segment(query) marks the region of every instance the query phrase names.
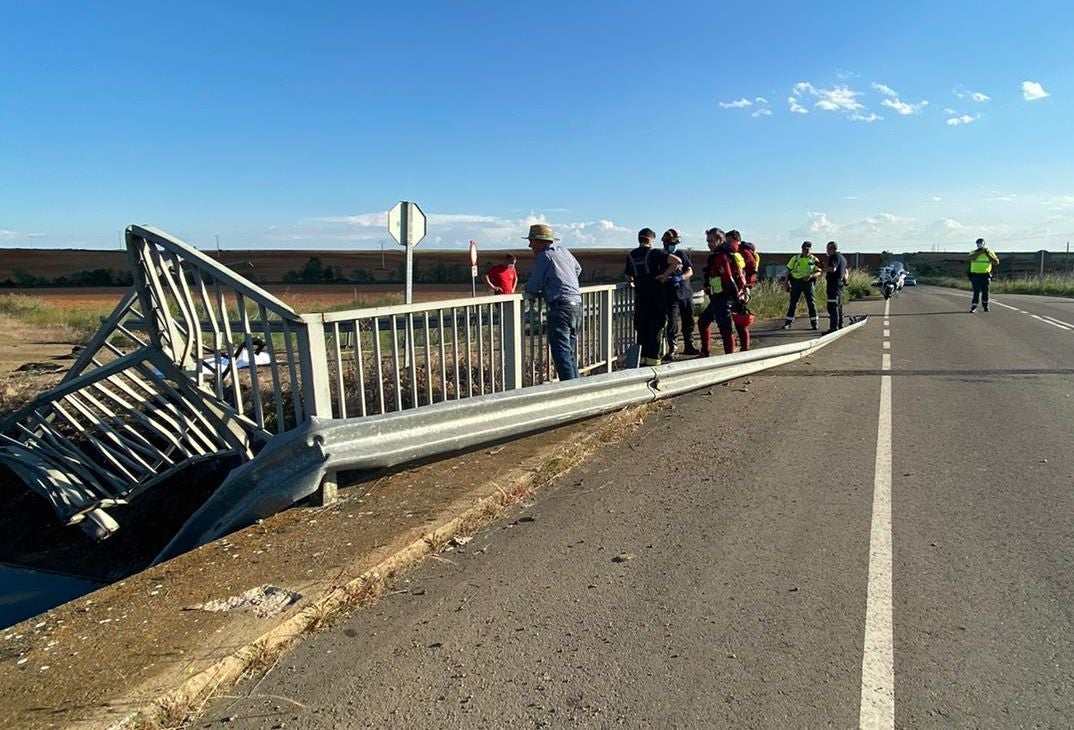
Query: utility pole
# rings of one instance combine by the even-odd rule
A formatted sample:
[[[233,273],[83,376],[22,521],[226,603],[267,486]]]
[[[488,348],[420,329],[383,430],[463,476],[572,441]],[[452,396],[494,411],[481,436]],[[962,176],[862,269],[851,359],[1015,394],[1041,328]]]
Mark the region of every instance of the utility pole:
[[[385,259],[385,247],[384,249],[385,244],[384,239],[380,239],[381,261],[380,270],[386,270]]]
[[[214,234],[218,256],[221,252],[220,239],[220,235],[218,234]]]

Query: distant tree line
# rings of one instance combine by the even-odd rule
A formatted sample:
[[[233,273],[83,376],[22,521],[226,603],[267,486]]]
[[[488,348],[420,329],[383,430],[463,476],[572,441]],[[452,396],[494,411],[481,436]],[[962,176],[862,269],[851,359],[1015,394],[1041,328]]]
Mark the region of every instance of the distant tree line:
[[[15,268],[10,278],[0,281],[0,288],[33,288],[56,287],[126,287],[132,284],[132,274],[128,271],[117,271],[112,269],[102,268],[80,271],[73,274],[50,278],[32,274],[23,269]]]

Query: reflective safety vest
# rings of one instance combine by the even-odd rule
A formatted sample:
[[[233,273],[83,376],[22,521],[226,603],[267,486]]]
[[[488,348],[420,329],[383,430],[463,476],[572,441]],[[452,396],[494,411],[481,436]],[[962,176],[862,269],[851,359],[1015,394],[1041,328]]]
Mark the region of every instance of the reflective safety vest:
[[[976,252],[976,255],[971,259],[970,266],[970,274],[986,274],[991,272],[993,264],[993,254],[986,249],[983,249]]]
[[[791,276],[796,279],[807,279],[818,270],[818,260],[811,253],[804,256],[797,254],[790,259],[787,266]]]
[[[734,259],[740,271],[745,271],[746,265],[745,259],[741,253],[737,251],[732,251],[731,255]]]

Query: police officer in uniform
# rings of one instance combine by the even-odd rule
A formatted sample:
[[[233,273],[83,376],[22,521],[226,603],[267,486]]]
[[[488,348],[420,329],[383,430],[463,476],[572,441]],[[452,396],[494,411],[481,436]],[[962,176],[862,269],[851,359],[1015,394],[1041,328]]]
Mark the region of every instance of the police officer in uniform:
[[[811,254],[812,242],[804,241],[801,247],[801,253],[791,257],[787,265],[787,280],[789,284],[790,299],[783,330],[790,329],[793,323],[795,312],[799,300],[804,294],[808,310],[812,330],[818,330],[818,317],[816,308],[814,291],[815,283],[821,274],[821,267],[818,258]]]
[[[669,253],[662,249],[654,249],[653,244],[656,239],[656,232],[649,228],[645,228],[638,232],[638,246],[627,255],[625,271],[626,278],[635,286],[634,324],[640,349],[640,365],[659,365],[661,361],[660,353],[663,330],[667,319],[667,304],[666,283],[674,272],[682,265],[682,261],[677,255]]]
[[[973,292],[970,313],[976,312],[979,300],[985,312],[989,311],[989,292],[992,268],[999,264],[998,257],[987,247],[983,238],[977,238],[976,243],[976,250],[969,255],[969,275]]]

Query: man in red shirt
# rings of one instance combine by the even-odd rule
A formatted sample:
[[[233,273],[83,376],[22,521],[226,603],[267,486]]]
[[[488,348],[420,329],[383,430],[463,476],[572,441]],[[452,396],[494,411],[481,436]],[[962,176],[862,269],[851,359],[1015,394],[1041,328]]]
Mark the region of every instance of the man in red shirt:
[[[507,253],[502,263],[491,266],[485,276],[485,281],[494,294],[513,294],[517,285],[516,256]]]
[[[710,356],[711,348],[711,326],[713,322],[717,324],[726,354],[734,353],[734,340],[732,328],[732,307],[741,296],[745,288],[745,282],[740,268],[730,247],[726,242],[724,232],[718,228],[712,228],[706,231],[706,241],[711,252],[704,270],[705,280],[704,288],[710,299],[708,305],[701,315],[698,323],[701,342],[701,357]]]

